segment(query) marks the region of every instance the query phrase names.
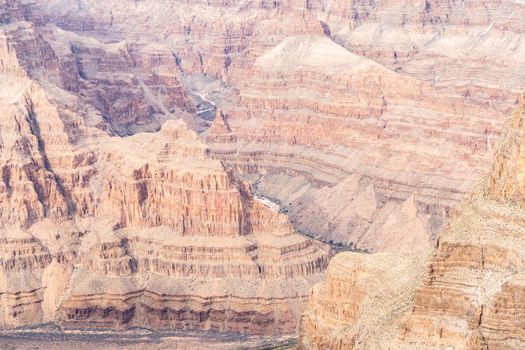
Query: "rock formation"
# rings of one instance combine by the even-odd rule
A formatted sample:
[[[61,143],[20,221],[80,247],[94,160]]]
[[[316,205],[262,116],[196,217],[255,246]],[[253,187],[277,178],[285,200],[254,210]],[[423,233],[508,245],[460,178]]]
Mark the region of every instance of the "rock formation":
[[[167,120],[158,133],[138,133],[126,138],[111,135],[91,125],[74,110],[86,101],[63,90],[45,87],[31,80],[18,58],[23,47],[12,45],[12,33],[4,33],[0,38],[1,75],[0,88],[0,223],[0,326],[6,328],[53,322],[69,327],[124,328],[135,326],[163,329],[227,331],[256,334],[288,334],[294,331],[309,289],[322,275],[330,256],[329,248],[323,244],[296,234],[285,216],[274,211],[255,199],[249,187],[241,182],[218,161],[208,158],[206,147],[195,133],[181,120]],[[95,108],[85,113],[97,113]]]
[[[519,91],[524,88],[521,17],[525,6],[513,0],[476,2],[467,4],[444,1],[402,1],[362,2],[340,0],[276,1],[165,1],[143,2],[55,1],[28,3],[18,16],[32,20],[61,63],[79,69],[81,89],[89,91],[82,96],[102,112],[113,130],[121,134],[154,129],[165,120],[182,114],[190,127],[201,132],[204,121],[195,117],[188,97],[194,93],[209,99],[222,117],[217,119],[205,136],[212,155],[257,188],[260,193],[279,202],[298,231],[324,239],[349,244],[371,251],[400,250],[388,237],[383,241],[388,221],[401,221],[396,212],[410,213],[413,230],[404,230],[403,247],[411,249],[434,242],[452,208],[476,181],[486,174],[504,116],[514,107]],[[115,99],[115,91],[127,91],[127,103],[108,106],[102,102]],[[97,54],[107,57],[113,68],[99,67],[93,61]],[[71,42],[76,50],[59,49],[62,42]],[[358,207],[363,201],[369,210],[364,218]],[[415,210],[397,210],[414,204]],[[201,84],[214,78],[218,84]],[[336,196],[349,191],[353,196]]]
[[[507,125],[491,174],[468,199],[457,208],[456,213],[440,238],[437,250],[429,265],[423,284],[416,293],[413,310],[405,324],[399,339],[404,346],[419,344],[427,348],[438,348],[449,346],[459,349],[522,349],[525,345],[523,327],[520,323],[521,316],[520,295],[523,291],[522,283],[523,265],[523,224],[524,212],[521,180],[524,169],[521,148],[524,144],[525,97],[521,105]]]
[[[366,56],[396,71],[466,95],[471,100],[488,101],[509,115],[514,109],[514,98],[508,98],[523,91],[524,48],[521,41],[525,28],[522,19],[525,14],[525,8],[522,1],[446,1],[438,0],[410,1],[390,0],[377,2],[334,0],[336,1],[311,0],[310,7],[329,30],[330,37],[339,44],[360,55]]]
[[[525,210],[523,203],[523,155],[522,148],[525,143],[525,95],[522,103],[506,127],[491,174],[457,208],[445,230],[439,238],[436,250],[422,278],[421,264],[400,254],[340,254],[333,259],[329,267],[326,281],[315,286],[311,293],[309,307],[304,315],[301,331],[301,347],[305,349],[460,349],[470,350],[493,349],[522,349],[525,345],[524,328],[522,323],[523,263],[523,237]],[[424,260],[424,254],[412,253],[412,259]]]
[[[341,253],[335,256],[330,263],[325,281],[316,285],[311,292],[309,301],[301,325],[301,333],[299,341],[301,349],[387,349],[386,345],[394,338],[400,329],[399,322],[402,316],[409,310],[416,287],[424,272],[424,265],[429,254],[421,252],[414,253],[379,253],[373,254],[351,253]]]
[[[443,91],[428,84],[389,70],[370,60],[352,54],[325,37],[316,35],[290,37],[256,60],[254,69],[240,91],[239,106],[227,114],[228,126],[237,143],[224,144],[225,135],[212,126],[207,139],[214,155],[244,174],[270,174],[261,180],[261,190],[275,188],[268,195],[288,204],[292,220],[300,230],[339,242],[352,242],[360,248],[371,250],[398,250],[398,246],[386,244],[387,238],[380,233],[381,220],[392,208],[408,201],[414,202],[415,208],[408,220],[423,222],[416,230],[408,231],[415,235],[404,240],[418,243],[405,245],[406,250],[416,248],[437,233],[449,210],[472,183],[470,179],[480,176],[493,144],[492,130],[497,129],[497,111],[489,111],[459,97],[443,96]],[[359,211],[364,203],[371,210],[363,216]],[[476,123],[466,122],[468,114]],[[338,196],[339,193],[351,193],[351,196]],[[302,176],[303,182],[297,183]],[[324,220],[318,220],[320,214]]]
[[[511,130],[488,184],[458,211],[438,243],[437,238],[454,207],[478,180],[486,176],[503,122],[524,88],[524,2],[514,0],[480,1],[218,0],[108,0],[0,0],[0,288],[0,324],[5,328],[51,322],[67,326],[121,328],[147,325],[159,329],[198,329],[262,334],[293,333],[312,285],[320,280],[329,260],[329,247],[296,232],[383,255],[344,255],[333,262],[328,281],[313,290],[310,310],[304,318],[303,346],[377,347],[384,342],[377,325],[387,328],[386,337],[397,333],[395,346],[501,346],[516,347],[520,337],[510,339],[497,327],[515,328],[501,310],[519,297],[519,277],[506,279],[514,269],[519,272],[519,246],[504,233],[519,232],[522,188],[520,134]],[[346,299],[345,283],[379,285],[376,274],[391,282],[388,294],[358,292],[362,300]],[[423,251],[434,243],[439,246],[423,286],[415,291],[424,256],[405,251]],[[414,310],[401,322],[406,306],[390,305],[361,318],[367,308],[391,297],[404,305],[414,297]],[[483,219],[482,239],[467,239]],[[342,315],[334,308],[340,298],[349,309]],[[268,199],[277,203],[282,214],[268,206]],[[362,332],[363,328],[378,336],[375,342]],[[398,261],[398,270],[381,270]],[[492,233],[503,238],[488,245]],[[487,287],[502,284],[498,291]]]

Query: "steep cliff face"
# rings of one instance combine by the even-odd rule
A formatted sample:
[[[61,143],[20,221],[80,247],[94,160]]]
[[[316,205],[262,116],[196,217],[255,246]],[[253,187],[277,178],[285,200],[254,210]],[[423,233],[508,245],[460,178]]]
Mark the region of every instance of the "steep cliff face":
[[[416,248],[434,241],[454,206],[469,188],[488,171],[494,143],[504,118],[515,105],[517,93],[525,87],[522,71],[523,55],[521,16],[525,6],[515,1],[461,3],[445,1],[357,1],[333,0],[285,1],[203,1],[105,2],[86,0],[80,6],[74,1],[37,1],[40,16],[26,10],[36,23],[42,17],[54,24],[46,26],[43,36],[63,62],[80,68],[89,84],[89,101],[109,117],[110,124],[120,133],[154,128],[170,117],[174,104],[193,128],[201,131],[203,121],[193,115],[184,96],[186,90],[208,99],[219,114],[206,137],[213,158],[219,159],[236,172],[244,175],[261,193],[279,202],[297,230],[328,240],[346,243],[371,251],[398,250],[402,247]],[[398,245],[385,232],[407,218],[413,229],[395,233],[406,243]],[[125,95],[134,105],[100,106],[101,102],[114,100],[116,91],[131,91]],[[102,55],[115,64],[109,69],[94,70],[94,56]],[[78,52],[72,54],[58,48],[66,35]],[[219,81],[213,88],[199,84],[202,76]],[[94,79],[112,81],[92,87]],[[109,70],[133,74],[129,79]],[[142,112],[148,105],[154,120]],[[137,91],[142,81],[150,90]],[[126,48],[115,54],[108,48]],[[366,203],[367,213],[361,212],[361,203]],[[137,102],[147,96],[148,103]]]
[[[303,316],[299,344],[300,349],[386,349],[399,330],[399,320],[409,310],[418,281],[422,278],[428,253],[423,251],[414,253],[382,253],[372,254],[350,253],[340,253],[333,258],[328,269],[325,281],[316,285],[311,292],[308,306]]]
[[[354,244],[368,250],[398,250],[395,244],[375,243],[390,240],[377,228],[391,207],[414,200],[417,210],[410,220],[424,223],[415,229],[417,240],[405,233],[403,240],[420,242],[424,233],[434,239],[454,205],[478,179],[488,172],[495,138],[504,117],[514,108],[518,92],[524,88],[523,69],[522,20],[524,5],[515,1],[488,2],[408,1],[307,1],[301,5],[320,20],[324,36],[313,33],[307,36],[285,38],[257,59],[246,80],[239,85],[240,95],[238,106],[228,110],[229,133],[217,132],[217,139],[208,139],[216,155],[243,173],[264,175],[258,188],[285,205],[294,225],[300,230],[331,240]],[[376,207],[373,215],[363,218],[358,205],[366,197],[367,207]],[[375,68],[365,69],[363,56],[374,60]],[[233,137],[241,146],[225,146],[223,140]],[[326,37],[349,50],[354,55],[327,41]],[[354,193],[344,198],[335,194],[344,192]],[[392,222],[406,219],[392,214]],[[354,187],[355,177],[360,178],[358,188]]]
[[[428,347],[453,346],[458,349],[521,349],[525,344],[522,326],[519,321],[521,278],[523,272],[522,239],[524,211],[520,196],[522,167],[520,150],[523,145],[525,99],[508,124],[498,152],[491,175],[467,201],[458,207],[457,212],[440,238],[437,250],[431,262],[423,285],[416,293],[413,312],[409,317],[399,338],[402,344],[418,343]]]
[[[0,194],[1,198],[0,221],[0,326],[7,328],[52,322],[67,326],[124,328],[135,326],[156,328],[226,331],[255,334],[288,334],[294,332],[309,289],[321,277],[330,257],[330,249],[323,244],[296,234],[285,216],[276,212],[254,198],[249,187],[240,182],[217,161],[208,158],[206,147],[192,130],[181,120],[165,122],[158,133],[139,133],[126,138],[113,136],[86,124],[84,119],[68,108],[82,105],[83,100],[62,90],[48,90],[31,80],[17,57],[18,47],[9,46],[9,35],[0,37],[1,76],[0,87]]]
[[[71,190],[68,186],[73,179],[66,172],[71,163],[82,165],[88,164],[90,159],[88,150],[78,151],[71,145],[58,111],[49,104],[45,94],[39,86],[27,78],[24,70],[19,66],[14,49],[9,46],[3,34],[0,38],[0,53],[2,57],[2,86],[0,92],[2,119],[1,141],[2,178],[1,187],[2,209],[0,219],[3,226],[12,225],[26,228],[45,217],[57,219],[67,218],[71,213],[73,202]],[[82,171],[76,175],[89,176]]]
[[[156,42],[167,46],[176,58],[177,66],[186,73],[204,73],[230,81],[242,79],[242,73],[249,69],[257,57],[284,37],[294,35],[314,33],[322,34],[323,30],[317,19],[305,9],[301,2],[291,1],[200,1],[175,1],[159,0],[150,3],[130,2],[120,2],[102,3],[94,1],[86,1],[79,7],[76,2],[62,1],[38,2],[47,19],[65,30],[96,37],[101,35],[128,40],[140,48],[151,42]]]
[[[524,88],[523,1],[424,1],[268,0],[42,1],[0,0],[0,242],[0,322],[4,328],[53,321],[67,326],[124,328],[131,326],[247,332],[262,334],[293,332],[311,285],[319,280],[328,262],[329,248],[315,241],[295,234],[295,230],[370,251],[393,251],[423,249],[434,242],[453,206],[475,182],[486,174],[503,117],[515,105],[518,92]],[[328,281],[315,288],[311,296],[312,311],[304,317],[303,347],[398,347],[519,348],[522,344],[518,312],[522,290],[520,240],[523,185],[521,143],[522,112],[517,113],[487,184],[459,209],[440,241],[423,286],[414,292],[423,257],[416,254],[344,255],[333,262]],[[240,175],[259,192],[278,201],[292,222],[251,195],[252,189],[238,179]],[[398,301],[363,318],[366,310],[388,298]],[[390,283],[389,294],[382,294],[377,274]],[[201,110],[217,114],[212,123],[198,115]],[[414,310],[400,322],[414,294]],[[338,311],[340,302],[348,309]]]
[[[310,305],[304,316],[301,331],[301,346],[306,349],[364,349],[368,348],[387,349],[522,349],[525,345],[524,330],[521,318],[523,283],[523,221],[525,214],[520,194],[521,178],[524,169],[521,163],[525,114],[525,98],[507,125],[490,176],[456,208],[451,220],[438,240],[437,248],[424,273],[417,263],[406,263],[399,257],[392,257],[392,262],[379,265],[375,262],[384,260],[383,255],[339,255],[331,262],[325,282],[315,286],[310,297]],[[378,293],[391,291],[392,285],[409,294],[398,306],[396,297],[366,303]],[[391,315],[392,300],[400,311],[396,317],[386,317],[391,322],[383,327],[379,321],[368,322],[380,309],[382,315]],[[374,282],[378,275],[386,283],[376,287]],[[378,340],[377,346],[368,346]],[[423,254],[414,253],[421,259]],[[412,281],[407,276],[415,276]]]
[[[300,230],[339,242],[354,243],[357,247],[374,251],[400,249],[384,234],[385,216],[391,216],[392,221],[422,222],[411,230],[399,233],[406,249],[419,248],[435,237],[450,209],[475,178],[483,174],[494,140],[492,135],[499,127],[499,112],[481,107],[458,96],[452,97],[439,88],[389,70],[373,61],[354,55],[324,36],[304,35],[288,38],[258,58],[248,80],[241,86],[238,106],[226,113],[226,118],[211,128],[207,139],[214,156],[226,161],[240,173],[264,175],[258,187],[289,207],[292,221]],[[415,210],[392,210],[413,203]],[[359,212],[364,204],[369,210],[365,213]],[[404,218],[392,212],[407,214]],[[229,128],[223,128],[225,119]],[[339,193],[352,193],[341,197]]]
[[[96,109],[105,123],[109,125],[114,132],[123,135],[141,131],[150,131],[158,129],[164,120],[182,117],[198,129],[198,122],[189,117],[195,112],[195,108],[180,83],[181,73],[176,57],[166,44],[151,44],[137,45],[122,39],[106,43],[95,37],[87,37],[60,29],[46,20],[39,20],[35,3],[26,4],[32,11],[22,11],[21,18],[13,16],[6,19],[7,23],[3,29],[11,44],[16,48],[20,62],[31,78],[46,86],[53,85],[77,96],[83,104],[89,105]],[[24,5],[14,2],[11,12]]]
[[[524,46],[521,39],[525,30],[522,19],[525,13],[523,2],[511,0],[495,1],[444,1],[440,0],[412,1],[391,0],[378,2],[337,0],[333,1],[309,1],[311,8],[330,30],[330,36],[337,42],[355,53],[369,57],[394,70],[451,90],[456,90],[481,103],[488,99],[508,115],[514,110],[514,98],[510,97],[523,91]]]

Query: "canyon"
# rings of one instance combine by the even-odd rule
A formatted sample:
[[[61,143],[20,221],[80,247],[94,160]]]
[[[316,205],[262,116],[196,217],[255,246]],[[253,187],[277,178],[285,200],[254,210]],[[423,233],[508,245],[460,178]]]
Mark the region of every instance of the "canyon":
[[[38,84],[28,76],[26,67],[19,59],[20,51],[34,46],[38,52],[39,35],[24,23],[16,23],[0,39],[1,62],[0,103],[2,118],[0,131],[1,149],[1,253],[0,325],[5,329],[51,322],[74,328],[114,329],[147,326],[156,329],[180,329],[272,335],[293,333],[309,288],[320,279],[330,257],[330,247],[295,233],[287,218],[254,198],[248,185],[240,181],[217,160],[210,159],[198,135],[180,119],[165,121],[157,133],[138,132],[126,138],[110,133],[98,125],[104,122],[89,105],[77,112],[91,96],[78,97],[62,89]],[[23,34],[24,41],[13,45],[12,40]]]
[[[42,1],[20,4],[18,17],[28,17],[34,30],[53,57],[43,58],[45,68],[30,61],[31,73],[39,82],[62,86],[101,113],[105,126],[120,135],[158,129],[165,119],[181,118],[202,136],[212,158],[217,159],[251,185],[257,184],[258,193],[280,204],[296,230],[310,236],[372,252],[419,248],[432,245],[454,206],[489,169],[494,146],[506,116],[513,110],[524,86],[523,5],[515,1],[450,2],[446,1],[258,1],[110,1]],[[396,221],[409,221],[409,227],[397,228]],[[57,74],[55,66],[67,67]],[[61,83],[53,80],[65,73]]]
[[[490,174],[455,208],[451,219],[440,236],[435,250],[430,259],[426,250],[411,253],[339,254],[330,263],[326,280],[313,288],[307,310],[302,320],[300,349],[522,349],[525,345],[522,320],[523,272],[523,232],[524,228],[523,185],[523,148],[525,144],[525,94],[521,105],[506,125]]]
[[[514,112],[525,87],[525,3],[517,0],[480,1],[410,0],[231,0],[0,0],[0,329],[10,331],[52,323],[64,329],[127,331],[143,328],[223,336],[242,337],[298,337],[302,349],[494,349],[519,349],[523,344],[519,322],[522,199],[521,150],[523,104]],[[216,346],[193,338],[187,346]]]

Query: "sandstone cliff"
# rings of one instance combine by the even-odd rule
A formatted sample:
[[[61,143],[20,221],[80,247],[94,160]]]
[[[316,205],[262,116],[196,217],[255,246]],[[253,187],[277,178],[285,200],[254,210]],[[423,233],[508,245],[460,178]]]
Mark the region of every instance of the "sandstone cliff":
[[[207,138],[214,156],[225,161],[240,173],[264,175],[258,188],[287,205],[293,222],[301,231],[339,242],[353,243],[360,248],[375,251],[401,249],[384,236],[384,216],[392,216],[392,221],[419,221],[414,230],[398,231],[407,249],[413,249],[429,243],[436,235],[449,211],[475,179],[483,174],[494,143],[493,131],[499,129],[499,112],[470,103],[459,96],[453,97],[427,83],[391,71],[371,60],[352,54],[326,37],[317,35],[303,35],[288,38],[258,58],[248,80],[241,84],[239,106],[226,112],[229,131],[213,126]],[[413,202],[414,210],[392,210]],[[359,212],[363,205],[370,209],[366,214]],[[229,138],[235,138],[235,143],[223,142]],[[401,211],[409,216],[400,217]]]
[[[413,311],[409,317],[400,336],[400,342],[405,346],[420,344],[428,348],[434,347],[451,346],[457,349],[522,349],[525,345],[522,326],[519,321],[521,278],[523,264],[522,251],[522,239],[524,208],[519,196],[521,185],[520,180],[523,170],[520,150],[523,145],[525,110],[525,98],[508,124],[498,151],[493,169],[488,181],[481,184],[476,192],[457,208],[457,212],[440,238],[437,250],[429,265],[427,274],[415,297]]]
[[[415,77],[441,87],[464,94],[468,99],[483,103],[488,100],[495,106],[509,115],[514,109],[514,98],[508,97],[519,94],[524,89],[523,69],[524,61],[522,37],[525,30],[522,18],[525,14],[524,2],[512,0],[495,1],[447,1],[437,0],[415,1],[391,0],[376,2],[338,0],[334,1],[312,0],[310,7],[329,29],[330,38],[355,53],[369,57],[395,71]]]
[[[309,307],[304,316],[301,331],[301,347],[305,349],[463,349],[468,350],[495,349],[522,349],[525,345],[521,311],[521,296],[523,292],[523,219],[525,215],[521,193],[522,189],[523,157],[521,150],[524,143],[525,123],[525,95],[521,105],[507,124],[491,174],[456,208],[451,220],[439,238],[436,250],[429,262],[423,278],[420,264],[406,261],[402,256],[375,254],[366,256],[341,254],[332,260],[325,282],[316,285],[311,293]],[[396,295],[377,299],[376,294],[389,293],[397,288],[407,296],[402,300]],[[383,318],[375,317],[377,310],[389,322],[382,324]],[[415,254],[420,260],[425,254]]]
[[[325,281],[316,285],[311,292],[309,302],[301,323],[300,349],[383,349],[400,330],[399,322],[401,318],[410,308],[416,287],[423,274],[428,253],[422,251],[414,253],[380,253],[372,254],[350,253],[340,253],[333,258],[328,269]]]
[[[495,143],[504,118],[515,105],[518,92],[525,88],[523,74],[523,4],[514,0],[465,2],[392,0],[377,2],[336,0],[280,1],[174,1],[160,0],[144,2],[85,0],[81,2],[52,0],[20,5],[7,16],[12,20],[25,19],[33,24],[67,72],[68,90],[82,98],[103,113],[101,124],[122,134],[158,128],[164,120],[182,116],[193,129],[200,130],[209,123],[194,115],[188,96],[203,96],[223,117],[216,119],[205,137],[213,156],[235,172],[244,175],[262,194],[277,201],[288,214],[295,229],[320,238],[354,245],[370,251],[398,251],[400,247],[415,248],[434,242],[452,208],[476,181],[487,174]],[[406,218],[411,224],[411,229],[384,235]],[[54,74],[33,70],[33,75],[48,82]],[[118,91],[126,91],[126,99],[118,99]],[[403,235],[401,246],[391,238]],[[104,57],[108,65],[97,62],[96,56]],[[362,213],[360,203],[365,203],[366,213]],[[337,195],[348,191],[352,196]]]
[[[286,216],[276,212],[254,198],[249,187],[241,182],[218,161],[209,158],[207,149],[196,134],[181,120],[167,120],[158,133],[138,133],[126,138],[107,135],[89,116],[98,121],[97,109],[81,109],[86,100],[56,86],[41,85],[30,78],[34,72],[19,59],[21,47],[10,28],[0,34],[0,176],[0,327],[9,328],[51,322],[70,327],[113,328],[143,327],[163,329],[228,331],[255,334],[289,334],[294,332],[310,287],[320,279],[330,257],[330,249],[325,245],[295,233]]]

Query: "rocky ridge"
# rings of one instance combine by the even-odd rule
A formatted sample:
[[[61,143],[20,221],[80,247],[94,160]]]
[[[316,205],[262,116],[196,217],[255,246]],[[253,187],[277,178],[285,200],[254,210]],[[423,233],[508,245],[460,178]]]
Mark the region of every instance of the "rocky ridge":
[[[2,89],[0,93],[2,117],[1,128],[1,225],[4,237],[2,306],[5,328],[50,321],[73,327],[124,327],[150,324],[154,327],[265,333],[292,333],[311,285],[319,279],[328,262],[328,248],[312,240],[293,234],[294,230],[370,251],[418,250],[432,244],[455,206],[474,183],[486,175],[502,122],[523,88],[523,2],[509,0],[465,2],[435,1],[246,1],[138,1],[0,0]],[[392,281],[392,295],[403,302],[415,298],[415,307],[403,326],[398,321],[402,308],[387,309],[389,334],[400,334],[398,346],[499,346],[519,346],[520,338],[509,339],[495,321],[476,326],[477,317],[487,315],[483,299],[470,300],[476,282],[498,285],[509,273],[495,268],[485,277],[485,261],[479,271],[467,271],[467,289],[455,282],[463,270],[445,258],[461,249],[453,237],[447,248],[447,233],[439,241],[435,267],[444,268],[416,292],[412,280],[399,280],[385,272],[384,277]],[[473,228],[493,210],[501,214],[519,204],[519,149],[511,145],[494,170],[487,196],[480,196],[482,211],[465,209],[475,219],[458,224]],[[369,344],[353,326],[356,314],[340,315],[333,309],[337,288],[315,288],[312,314],[306,324],[312,334],[301,339],[337,347],[313,331],[344,325],[354,344]],[[367,257],[376,275],[381,261],[402,261],[406,276],[419,277],[419,256],[387,254],[383,258]],[[212,125],[199,117],[191,96],[202,96],[217,112]],[[239,175],[261,194],[278,202],[292,222],[258,202]],[[456,260],[471,262],[486,255],[486,247],[471,248],[472,242],[459,242],[467,246]],[[349,281],[339,272],[357,268],[336,259],[330,281]],[[435,300],[448,293],[461,296],[447,307]],[[510,286],[504,304],[519,289]],[[440,323],[442,319],[457,321],[452,327]],[[357,328],[369,327],[372,322],[357,322]],[[506,246],[492,257],[506,256]],[[445,285],[438,293],[433,279]],[[352,310],[361,307],[345,299]],[[366,260],[358,270],[367,272]],[[372,300],[387,298],[379,293]]]
[[[525,110],[525,95],[521,105],[507,124],[491,174],[456,208],[451,220],[439,238],[436,249],[425,271],[416,263],[404,264],[402,255],[392,255],[390,264],[380,253],[369,256],[351,255],[338,255],[330,265],[326,281],[314,287],[310,299],[310,305],[302,323],[301,347],[305,349],[364,349],[378,339],[383,339],[372,348],[382,349],[522,349],[525,343],[520,317],[521,308],[519,295],[523,292],[522,270],[523,262],[522,252],[523,220],[524,215],[521,192],[522,156]],[[378,303],[366,303],[378,293],[394,288],[399,285],[408,296],[397,308],[390,307],[396,298],[386,297]],[[391,323],[378,331],[378,319],[374,318],[378,309]],[[391,277],[395,282],[373,287],[378,275],[388,282]],[[418,276],[413,280],[407,280],[408,276]],[[364,283],[371,288],[363,290]]]
[[[516,196],[521,187],[519,179],[523,171],[519,151],[523,145],[525,109],[525,98],[508,124],[490,176],[470,198],[457,208],[457,212],[440,238],[436,253],[430,263],[423,285],[416,293],[413,312],[409,317],[400,338],[403,344],[421,343],[428,348],[450,346],[460,349],[518,349],[523,347],[525,342],[519,321],[519,295],[521,288],[523,213],[522,203]]]
[[[416,248],[433,242],[453,207],[475,182],[487,173],[496,140],[504,118],[515,105],[518,92],[523,89],[521,27],[518,23],[524,5],[508,0],[495,5],[488,1],[464,5],[442,1],[417,2],[395,1],[377,2],[317,1],[192,1],[118,2],[104,3],[87,0],[80,5],[70,1],[35,2],[48,22],[64,31],[108,45],[119,44],[146,58],[153,52],[164,51],[161,68],[192,92],[211,98],[220,116],[205,135],[212,156],[257,186],[262,194],[280,203],[296,229],[307,234],[373,251],[400,250],[391,238],[382,236],[403,219],[396,213],[410,214],[411,230],[398,231],[394,236],[405,235],[403,247]],[[110,123],[131,132],[145,128],[135,123],[124,126],[110,118]],[[196,83],[202,75],[219,82],[213,88]],[[365,213],[360,211],[362,202],[370,209]],[[185,98],[177,98],[179,107],[185,105]],[[188,124],[197,129],[200,122],[195,120]],[[449,74],[439,67],[454,67]],[[166,112],[160,120],[173,117]],[[336,196],[349,191],[352,196]]]
[[[344,252],[336,255],[330,262],[325,281],[314,286],[311,292],[308,306],[303,316],[299,343],[300,349],[387,349],[388,345],[400,330],[399,321],[409,310],[416,287],[424,272],[424,266],[428,258],[429,252],[361,254]]]
[[[413,203],[416,209],[408,220],[422,222],[405,247],[410,250],[427,244],[436,235],[449,211],[471,184],[470,178],[480,176],[494,143],[494,131],[499,129],[496,110],[489,111],[458,96],[453,97],[428,84],[392,71],[368,59],[354,55],[322,36],[310,35],[289,38],[257,60],[248,80],[241,87],[238,107],[230,109],[226,116],[229,131],[224,135],[224,129],[212,127],[207,139],[214,156],[224,160],[239,173],[269,175],[261,180],[261,189],[269,188],[269,195],[289,205],[292,220],[301,231],[316,234],[335,241],[353,242],[357,247],[374,251],[400,249],[381,234],[385,229],[382,218],[389,216],[400,223],[404,218],[396,217],[400,207]],[[366,214],[359,211],[363,204],[370,209]],[[353,193],[344,199],[335,193]],[[235,143],[224,143],[228,135]],[[321,214],[325,220],[313,219]],[[418,167],[407,167],[409,161]]]
[[[257,334],[293,334],[309,289],[321,276],[329,260],[330,250],[323,244],[296,234],[285,216],[272,210],[254,198],[248,186],[240,182],[217,161],[209,158],[206,147],[195,133],[181,120],[165,122],[158,133],[138,133],[129,137],[111,136],[73,111],[83,101],[64,90],[46,88],[32,80],[16,54],[22,47],[11,45],[11,33],[3,33],[0,37],[1,74],[0,91],[0,110],[3,116],[0,129],[0,195],[2,205],[0,211],[2,251],[0,255],[0,324],[4,329],[50,322],[69,327],[116,328],[140,327],[221,331]]]

